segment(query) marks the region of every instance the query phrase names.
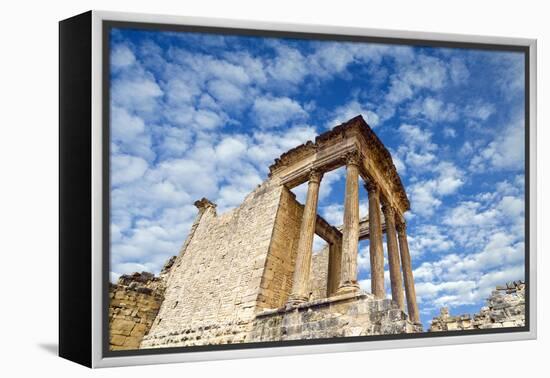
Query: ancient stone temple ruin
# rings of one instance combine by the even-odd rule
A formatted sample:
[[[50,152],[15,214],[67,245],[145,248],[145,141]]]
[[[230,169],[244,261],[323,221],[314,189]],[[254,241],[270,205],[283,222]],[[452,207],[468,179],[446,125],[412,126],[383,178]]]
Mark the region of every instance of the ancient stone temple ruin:
[[[269,177],[243,200],[239,208],[217,215],[215,204],[206,199],[195,202],[198,214],[186,240],[167,276],[163,302],[151,327],[141,342],[140,348],[151,348],[196,345],[304,339],[414,332],[421,331],[404,215],[409,208],[408,199],[389,152],[360,115],[281,155],[270,168]],[[331,225],[317,213],[319,190],[324,174],[343,166],[346,170],[346,180],[343,221],[341,225]],[[358,242],[369,238],[371,273],[371,293],[360,291],[357,276]],[[391,284],[391,299],[387,298],[384,286],[384,260],[383,237],[385,232]],[[362,181],[368,192],[368,218],[359,219],[359,190]],[[307,182],[307,197],[303,205],[298,202],[291,189]],[[314,255],[312,251],[315,234],[327,242],[326,250]]]

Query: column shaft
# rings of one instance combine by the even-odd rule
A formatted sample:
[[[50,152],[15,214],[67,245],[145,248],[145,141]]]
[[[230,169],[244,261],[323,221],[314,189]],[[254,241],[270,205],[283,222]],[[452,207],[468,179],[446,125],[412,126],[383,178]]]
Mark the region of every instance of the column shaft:
[[[352,292],[360,290],[357,281],[357,261],[359,237],[359,157],[358,153],[352,153],[347,156],[346,168],[347,166],[344,211],[342,246],[341,276],[338,293]]]
[[[379,188],[375,183],[369,182],[367,185],[369,209],[369,231],[370,237],[369,241],[371,272],[371,290],[375,297],[379,299],[385,298],[384,279],[384,259],[381,222]]]
[[[317,213],[317,207],[319,190],[322,174],[312,170],[309,180],[306,202],[303,213],[297,249],[297,254],[295,266],[295,270],[293,276],[293,285],[291,293],[288,300],[289,304],[296,304],[308,301],[309,297],[309,277],[311,266],[312,250]]]
[[[415,288],[410,255],[409,250],[406,231],[406,224],[400,222],[397,226],[398,237],[403,273],[405,290],[409,319],[415,323],[419,323],[419,313],[416,298]]]
[[[386,228],[386,235],[390,275],[392,298],[398,305],[401,309],[405,310],[404,302],[403,283],[402,279],[398,245],[395,222],[395,214],[393,208],[388,204],[384,203],[381,210],[383,210]]]

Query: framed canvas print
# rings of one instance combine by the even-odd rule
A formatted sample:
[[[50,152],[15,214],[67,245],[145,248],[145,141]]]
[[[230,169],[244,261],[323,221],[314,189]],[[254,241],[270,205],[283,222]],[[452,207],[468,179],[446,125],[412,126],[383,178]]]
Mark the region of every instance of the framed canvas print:
[[[60,22],[60,356],[91,367],[111,366],[528,339],[536,338],[536,98],[536,40],[441,34],[91,11]]]

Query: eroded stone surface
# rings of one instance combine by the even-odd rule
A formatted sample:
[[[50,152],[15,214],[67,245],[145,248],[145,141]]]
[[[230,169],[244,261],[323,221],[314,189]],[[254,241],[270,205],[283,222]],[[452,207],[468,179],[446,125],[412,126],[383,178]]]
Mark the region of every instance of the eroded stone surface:
[[[451,316],[448,308],[442,308],[439,316],[433,319],[429,331],[431,332],[460,330],[481,329],[511,327],[521,327],[525,325],[525,283],[522,281],[512,281],[503,286],[497,286],[488,299],[486,306],[482,307],[479,313],[473,315],[467,314],[456,316]]]
[[[422,332],[421,325],[411,323],[405,313],[399,309],[398,305],[389,299],[376,299],[370,294],[352,294],[314,300],[295,307],[286,306],[282,308],[259,313],[254,321],[251,333],[247,340],[252,342],[343,337]]]
[[[155,277],[153,274],[145,272],[121,276],[116,284],[111,284],[109,290],[110,303],[109,312],[110,344],[110,350],[116,350],[135,349],[139,348],[143,336],[149,331],[157,314],[164,297],[165,285],[165,278],[168,273],[175,258],[168,261],[159,277]]]

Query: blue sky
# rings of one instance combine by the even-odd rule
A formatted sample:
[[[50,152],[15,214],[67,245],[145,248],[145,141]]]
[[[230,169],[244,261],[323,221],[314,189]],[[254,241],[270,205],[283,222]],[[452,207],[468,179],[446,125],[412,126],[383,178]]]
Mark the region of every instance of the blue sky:
[[[409,240],[421,317],[426,328],[441,306],[449,306],[453,314],[478,311],[495,285],[524,277],[524,61],[521,53],[395,45],[234,36],[121,29],[111,30],[111,277],[142,270],[158,273],[166,260],[178,251],[197,212],[192,202],[205,196],[217,204],[220,213],[239,205],[245,195],[266,178],[269,166],[280,154],[361,113],[391,153],[412,204],[407,216]],[[325,175],[321,185],[319,213],[334,225],[342,224],[345,169],[340,169]],[[359,277],[361,286],[370,292],[368,240],[359,246]],[[361,187],[361,216],[367,216],[367,194]],[[298,199],[304,203],[305,185],[294,189]],[[315,251],[321,250],[323,242],[316,238]],[[389,275],[386,271],[386,287],[389,292]]]

